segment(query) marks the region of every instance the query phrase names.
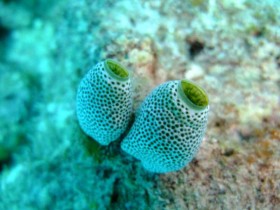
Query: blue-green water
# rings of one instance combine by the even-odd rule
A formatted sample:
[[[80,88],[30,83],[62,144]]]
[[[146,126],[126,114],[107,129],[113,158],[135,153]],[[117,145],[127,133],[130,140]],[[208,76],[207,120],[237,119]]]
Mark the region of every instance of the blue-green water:
[[[280,149],[280,7],[277,0],[256,1],[248,0],[226,0],[154,1],[134,0],[130,1],[90,0],[31,1],[1,0],[0,5],[0,189],[0,209],[122,209],[276,209],[280,204]],[[167,112],[155,111],[153,105],[140,124],[150,123],[149,128],[141,133],[135,133],[136,145],[141,148],[141,154],[129,154],[121,149],[121,144],[141,114],[139,107],[153,89],[166,82],[185,79],[194,82],[207,92],[210,107],[206,132],[202,137],[202,142],[190,163],[176,172],[158,174],[145,169],[136,157],[147,155],[152,143],[146,149],[141,142],[145,139],[157,139],[155,133],[170,136],[169,144],[160,144],[164,150],[162,158],[172,150],[174,161],[178,159],[174,151],[182,151],[183,146],[174,142],[179,139],[179,129],[175,111],[163,120],[175,123],[167,129],[161,120]],[[76,99],[79,83],[89,70],[99,62],[109,58],[117,61],[128,70],[131,78],[132,109],[127,127],[116,140],[104,147],[84,133],[79,124],[76,111]],[[116,97],[106,92],[97,95],[113,103]],[[119,118],[103,107],[102,116]],[[153,161],[158,161],[155,154]]]

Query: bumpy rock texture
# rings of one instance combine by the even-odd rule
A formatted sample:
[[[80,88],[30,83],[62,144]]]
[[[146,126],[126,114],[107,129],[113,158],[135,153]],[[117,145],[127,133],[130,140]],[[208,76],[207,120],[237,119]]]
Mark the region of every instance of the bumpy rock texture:
[[[141,160],[144,167],[149,171],[161,173],[175,171],[180,169],[190,162],[196,153],[202,140],[206,128],[208,112],[209,108],[208,103],[208,99],[203,90],[193,84],[185,81],[184,84],[191,84],[191,86],[180,89],[182,82],[178,81],[171,81],[163,84],[156,88],[145,100],[138,111],[134,125],[128,135],[122,143],[122,149],[128,153]],[[189,92],[199,97],[187,98]],[[197,100],[200,96],[204,100]]]
[[[213,1],[191,0],[161,0],[157,1],[137,0],[95,0],[58,0],[54,1],[2,0],[0,6],[0,149],[5,152],[0,163],[0,209],[22,209],[26,210],[43,209],[59,210],[110,209],[164,210],[185,209],[278,209],[280,205],[280,106],[279,102],[280,82],[279,68],[280,64],[280,5],[278,0],[255,1],[249,0],[229,0]],[[76,115],[76,101],[77,87],[89,65],[94,64],[106,58],[113,58],[132,70],[130,73],[136,77],[133,107],[137,108],[151,88],[166,81],[184,79],[190,79],[205,88],[211,99],[206,135],[195,158],[188,166],[176,173],[159,174],[149,173],[143,169],[141,162],[131,160],[131,156],[120,154],[117,142],[103,147],[85,135],[77,124]]]
[[[77,115],[80,125],[84,132],[103,145],[107,145],[118,138],[127,128],[130,118],[132,110],[132,94],[130,80],[128,71],[114,61],[110,60],[106,60],[97,64],[97,65],[88,72],[79,85],[77,96]]]

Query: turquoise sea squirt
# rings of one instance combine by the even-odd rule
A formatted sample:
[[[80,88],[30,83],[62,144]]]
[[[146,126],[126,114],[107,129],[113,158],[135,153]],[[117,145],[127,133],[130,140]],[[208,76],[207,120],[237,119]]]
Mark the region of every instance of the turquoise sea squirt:
[[[101,62],[89,70],[89,71],[82,80],[79,86],[76,101],[77,116],[80,126],[84,132],[102,145],[107,145],[121,136],[127,128],[132,112],[132,96],[131,83],[129,71],[117,62],[108,58],[107,60]]]
[[[145,169],[152,172],[161,173],[173,172],[181,169],[189,163],[197,152],[202,141],[206,128],[209,108],[207,95],[205,91],[197,85],[187,80],[169,81],[159,86],[150,93],[141,105],[137,113],[135,122],[127,137],[122,141],[121,146],[123,150],[141,161]]]

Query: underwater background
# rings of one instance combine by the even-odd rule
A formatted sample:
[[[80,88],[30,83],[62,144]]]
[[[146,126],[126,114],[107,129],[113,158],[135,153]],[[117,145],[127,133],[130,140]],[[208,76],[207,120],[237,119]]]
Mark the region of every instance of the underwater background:
[[[279,209],[280,201],[280,5],[278,0],[253,1],[249,0],[117,0],[0,0],[0,196],[0,210],[31,210],[35,209],[70,210],[96,209],[133,210],[168,209],[172,210],[199,209]],[[121,139],[106,146],[101,146],[81,131],[76,116],[76,96],[78,85],[91,66],[107,58],[115,59],[131,71],[134,88],[134,111],[153,88],[166,81],[188,79],[197,83],[207,91],[210,103],[208,126],[205,137],[198,153],[189,165],[177,172],[162,174],[150,173],[143,168],[140,162],[122,151],[120,147]]]

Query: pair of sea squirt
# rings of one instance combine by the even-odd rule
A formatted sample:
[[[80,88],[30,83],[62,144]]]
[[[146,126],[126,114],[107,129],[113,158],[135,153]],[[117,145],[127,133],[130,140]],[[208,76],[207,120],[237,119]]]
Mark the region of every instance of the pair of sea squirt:
[[[135,120],[127,136],[122,140],[121,147],[124,151],[141,160],[143,167],[152,172],[163,173],[179,170],[188,164],[197,152],[201,143],[206,129],[209,107],[207,94],[202,88],[190,81],[186,80],[177,80],[164,83],[155,88],[144,100],[140,106],[137,112]],[[113,141],[117,140],[126,130],[130,121],[132,110],[132,89],[129,71],[114,60],[109,59],[99,63],[88,72],[82,80],[79,86],[77,96],[77,115],[80,126],[85,133],[102,145],[107,145]]]

